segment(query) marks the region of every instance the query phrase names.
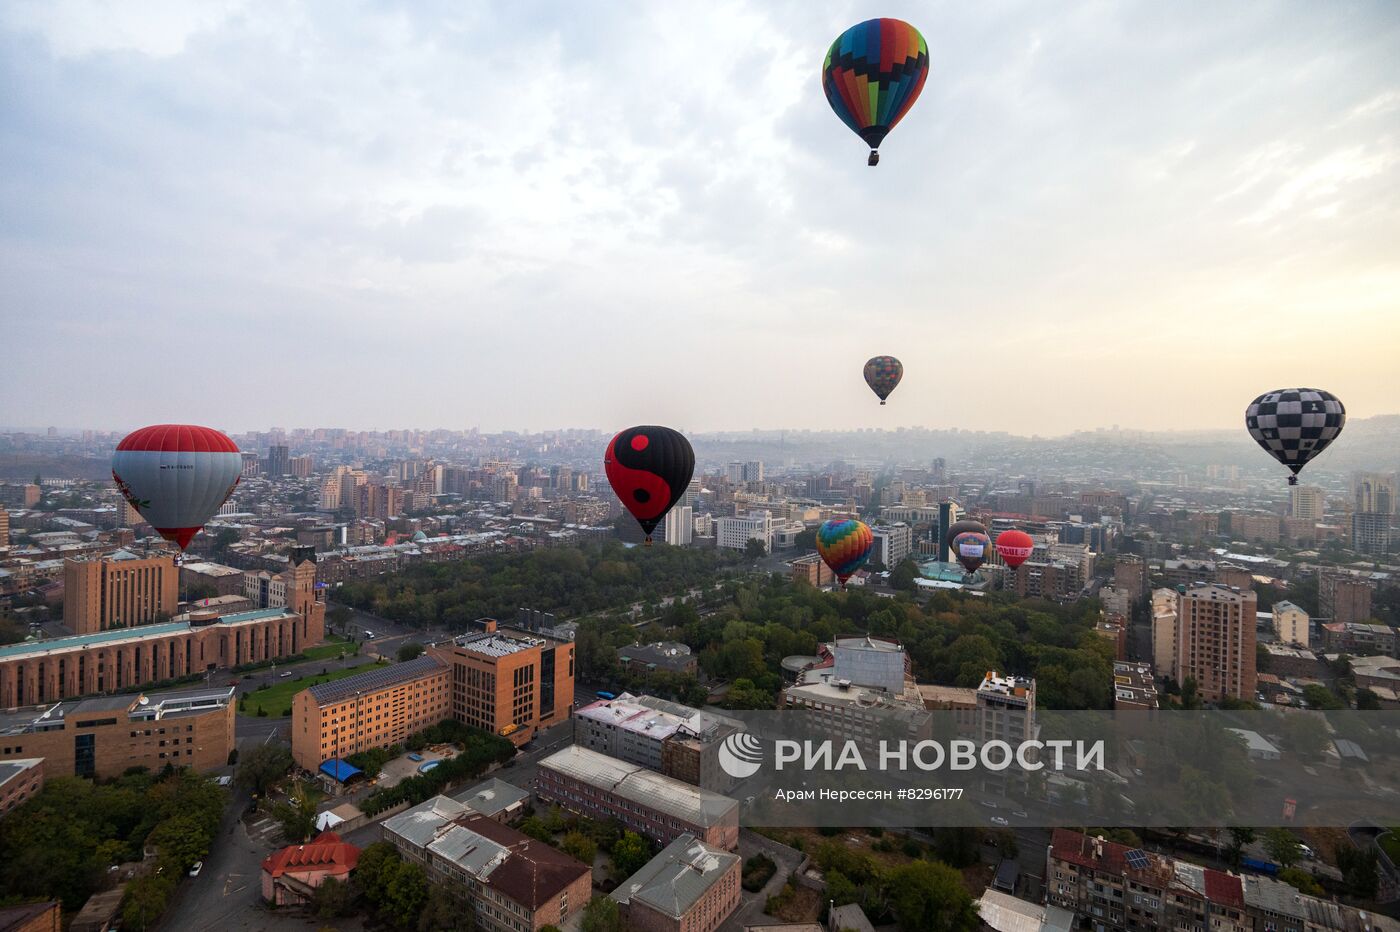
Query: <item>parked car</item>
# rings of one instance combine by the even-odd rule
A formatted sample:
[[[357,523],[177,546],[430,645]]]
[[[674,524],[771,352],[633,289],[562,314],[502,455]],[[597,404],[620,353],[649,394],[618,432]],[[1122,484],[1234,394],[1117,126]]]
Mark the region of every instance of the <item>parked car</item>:
[[[990,819],[991,823],[1000,827],[1008,827],[1009,824],[1008,820],[1000,816],[994,816]]]
[[[189,870],[189,877],[198,877],[203,867],[203,861],[197,861]]]

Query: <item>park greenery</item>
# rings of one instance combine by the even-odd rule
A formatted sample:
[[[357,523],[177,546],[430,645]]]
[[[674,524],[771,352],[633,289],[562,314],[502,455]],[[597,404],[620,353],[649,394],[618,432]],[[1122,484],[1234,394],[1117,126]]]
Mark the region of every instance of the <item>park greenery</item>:
[[[740,556],[726,552],[673,547],[627,548],[617,541],[576,547],[474,556],[470,559],[411,567],[396,574],[370,580],[346,582],[336,593],[339,602],[402,624],[423,628],[444,627],[454,631],[465,630],[472,621],[484,617],[511,619],[522,605],[572,618],[639,602],[645,603],[713,582],[718,573],[740,561]]]
[[[149,846],[155,859],[144,863],[126,889],[122,907],[123,927],[139,931],[152,926],[162,914],[180,878],[207,853],[218,829],[227,794],[212,782],[187,770],[152,774],[144,768],[134,768],[117,779],[96,781],[72,777],[52,777],[40,792],[0,821],[0,895],[7,899],[59,899],[66,914],[76,913],[93,893],[105,886],[109,866],[142,861]]]
[[[885,865],[868,855],[851,849],[838,840],[820,842],[813,854],[813,859],[821,868],[826,879],[828,899],[835,905],[857,903],[876,926],[893,920],[903,932],[919,932],[930,929],[970,932],[978,928],[977,912],[957,870],[947,863],[918,859],[895,865]]]
[[[368,671],[379,664],[373,662],[338,670],[322,670],[320,674],[302,676],[273,684],[265,682],[255,690],[245,693],[240,697],[238,710],[241,714],[262,717],[277,717],[290,715],[294,696],[303,690],[316,685],[341,679]]]

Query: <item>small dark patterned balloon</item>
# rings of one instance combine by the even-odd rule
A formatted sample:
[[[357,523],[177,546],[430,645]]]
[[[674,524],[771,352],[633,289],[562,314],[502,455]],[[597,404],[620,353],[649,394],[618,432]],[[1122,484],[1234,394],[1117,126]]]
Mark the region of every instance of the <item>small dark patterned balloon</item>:
[[[635,517],[649,540],[653,531],[673,505],[683,496],[693,476],[695,457],[689,441],[679,432],[666,427],[648,425],[626,429],[615,436],[606,450],[604,464],[609,483],[624,506]]]
[[[1270,391],[1255,399],[1246,409],[1246,427],[1256,442],[1293,473],[1289,480],[1290,484],[1297,484],[1297,475],[1310,460],[1329,446],[1343,430],[1346,418],[1345,408],[1340,400],[1327,391],[1307,388],[1295,388]]]
[[[864,367],[864,378],[869,386],[879,398],[882,405],[902,379],[903,369],[901,362],[895,356],[875,356],[867,361]]]

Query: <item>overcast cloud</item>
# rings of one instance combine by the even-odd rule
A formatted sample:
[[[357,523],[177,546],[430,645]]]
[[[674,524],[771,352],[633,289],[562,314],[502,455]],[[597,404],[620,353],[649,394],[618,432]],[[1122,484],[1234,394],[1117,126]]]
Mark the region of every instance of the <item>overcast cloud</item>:
[[[928,425],[1049,434],[1110,424],[1146,428],[1233,426],[1259,391],[1301,383],[1335,391],[1355,417],[1400,411],[1400,7],[1393,3],[791,3],[190,4],[10,0],[0,11],[0,424],[114,427],[183,419],[239,430],[269,426],[548,428],[658,422],[700,428]],[[826,47],[842,28],[875,14],[910,19],[927,37],[934,66],[922,97],[869,170],[863,146],[828,109],[817,76]],[[906,381],[882,409],[860,381],[864,358],[887,351],[904,359]]]

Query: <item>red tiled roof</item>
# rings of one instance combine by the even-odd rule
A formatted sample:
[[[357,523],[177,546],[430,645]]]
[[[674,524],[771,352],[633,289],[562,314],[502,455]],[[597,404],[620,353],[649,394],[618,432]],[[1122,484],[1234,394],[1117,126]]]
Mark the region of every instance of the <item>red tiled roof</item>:
[[[1207,868],[1204,872],[1206,897],[1214,904],[1226,905],[1244,908],[1243,886],[1240,877]]]
[[[355,868],[360,852],[358,847],[342,841],[336,833],[328,831],[320,834],[312,841],[303,845],[289,846],[267,857],[262,863],[262,870],[276,878],[286,873],[312,873],[347,874]]]

